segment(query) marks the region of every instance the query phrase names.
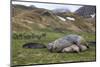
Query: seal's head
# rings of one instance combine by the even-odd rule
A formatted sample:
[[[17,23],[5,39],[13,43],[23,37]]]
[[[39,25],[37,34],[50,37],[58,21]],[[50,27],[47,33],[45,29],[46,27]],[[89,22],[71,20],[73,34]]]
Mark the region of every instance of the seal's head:
[[[51,53],[53,48],[53,43],[49,43],[47,46],[47,48]]]

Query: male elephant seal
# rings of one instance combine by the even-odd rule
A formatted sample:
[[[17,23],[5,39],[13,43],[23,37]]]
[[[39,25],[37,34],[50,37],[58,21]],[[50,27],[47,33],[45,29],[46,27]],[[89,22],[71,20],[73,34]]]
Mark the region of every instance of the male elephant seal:
[[[52,52],[62,52],[60,51],[64,48],[72,45],[72,43],[64,39],[60,38],[54,41],[55,42],[50,43],[47,45],[47,49]]]
[[[71,52],[75,52],[79,53],[79,52],[87,50],[87,47],[84,45],[78,45],[81,47],[78,47],[78,46],[74,44],[75,45],[68,46],[70,47],[66,47],[60,52],[67,52],[65,53]]]
[[[52,42],[47,45],[47,49],[52,52],[60,52],[66,47],[68,47],[74,44],[78,46],[79,48],[80,46],[78,45],[82,44],[86,45],[87,48],[88,46],[88,45],[83,37],[79,36],[80,35],[71,34],[69,35],[68,35],[64,37],[58,39]]]

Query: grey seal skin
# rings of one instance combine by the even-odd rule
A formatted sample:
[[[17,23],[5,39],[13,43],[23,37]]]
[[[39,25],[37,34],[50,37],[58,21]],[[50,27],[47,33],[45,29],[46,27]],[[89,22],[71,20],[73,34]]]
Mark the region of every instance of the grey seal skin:
[[[64,37],[63,38],[70,42],[73,42],[71,43],[78,45],[83,44],[88,47],[86,48],[90,48],[89,47],[85,39],[81,36],[73,34],[69,34],[71,35],[68,35]],[[80,46],[79,45],[79,47],[80,47]]]
[[[86,42],[84,38],[78,35],[73,34],[69,34],[71,35],[68,35],[64,37],[58,39],[52,42],[47,45],[47,49],[52,52],[60,52],[66,47],[68,47],[74,44],[81,48],[79,45],[82,44],[86,46],[88,49],[88,44]],[[81,50],[81,49],[80,48],[80,50]]]

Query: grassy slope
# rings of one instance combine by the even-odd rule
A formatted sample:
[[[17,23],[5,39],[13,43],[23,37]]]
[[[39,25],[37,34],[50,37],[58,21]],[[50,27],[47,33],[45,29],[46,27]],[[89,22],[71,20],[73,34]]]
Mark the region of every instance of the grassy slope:
[[[79,53],[80,54],[74,53],[50,53],[46,48],[44,49],[26,49],[22,48],[22,46],[24,43],[31,42],[38,42],[42,43],[47,44],[52,41],[56,39],[65,35],[65,34],[57,33],[55,32],[48,32],[47,35],[47,37],[40,40],[33,40],[35,39],[27,40],[13,40],[12,43],[12,52],[13,50],[12,55],[12,62],[13,60],[12,64],[15,65],[20,65],[35,64],[39,64],[52,63],[67,62],[82,61],[94,61],[95,59],[95,46],[91,46],[90,49],[87,50],[87,51]],[[95,35],[90,33],[77,33],[75,34],[79,34],[85,37],[86,40],[91,40],[89,41],[95,40]],[[71,33],[76,33],[74,32],[67,32],[66,34],[70,34]]]

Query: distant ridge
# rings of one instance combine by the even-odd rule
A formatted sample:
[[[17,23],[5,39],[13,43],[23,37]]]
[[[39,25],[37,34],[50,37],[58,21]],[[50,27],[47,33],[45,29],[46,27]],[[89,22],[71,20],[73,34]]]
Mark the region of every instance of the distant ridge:
[[[75,13],[81,16],[88,17],[92,17],[89,15],[92,15],[96,13],[96,7],[94,6],[84,6],[82,7],[77,10],[76,11]]]

